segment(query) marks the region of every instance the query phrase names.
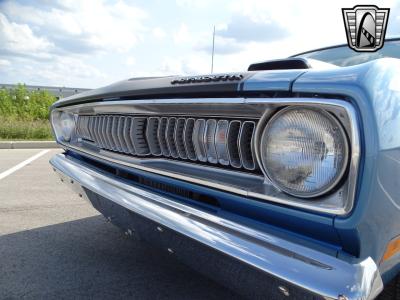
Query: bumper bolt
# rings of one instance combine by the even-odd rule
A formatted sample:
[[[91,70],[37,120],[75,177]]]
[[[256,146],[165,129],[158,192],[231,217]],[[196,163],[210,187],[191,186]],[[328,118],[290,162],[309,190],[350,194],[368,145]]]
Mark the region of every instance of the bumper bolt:
[[[166,250],[170,253],[168,254],[173,254],[174,253],[173,249],[169,248]]]
[[[164,231],[162,227],[158,226],[157,227],[157,231],[162,232]]]

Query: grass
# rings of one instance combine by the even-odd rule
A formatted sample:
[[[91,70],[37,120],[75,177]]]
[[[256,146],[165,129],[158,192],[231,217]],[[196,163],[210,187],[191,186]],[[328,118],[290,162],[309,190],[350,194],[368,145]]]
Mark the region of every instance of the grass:
[[[48,120],[33,120],[29,121],[0,118],[0,140],[52,140],[53,138],[52,132],[50,124]]]
[[[24,85],[19,85],[14,89],[0,89],[0,140],[52,140],[53,138],[50,124],[48,120],[49,118],[49,108],[54,101],[56,100],[55,97],[46,91],[28,91]]]

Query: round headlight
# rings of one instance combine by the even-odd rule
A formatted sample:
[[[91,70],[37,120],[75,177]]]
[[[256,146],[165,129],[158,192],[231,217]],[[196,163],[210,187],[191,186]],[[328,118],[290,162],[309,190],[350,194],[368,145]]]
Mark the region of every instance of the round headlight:
[[[294,196],[305,197],[315,197],[327,192],[333,188],[341,178],[346,168],[348,157],[348,145],[345,133],[340,123],[332,116],[323,110],[300,107],[289,107],[278,112],[268,122],[262,134],[260,144],[260,154],[263,167],[266,174],[275,186],[285,192]]]
[[[68,113],[66,112],[62,112],[60,116],[60,123],[61,137],[66,141],[70,141],[71,139],[71,137],[75,127],[75,122],[73,114]]]

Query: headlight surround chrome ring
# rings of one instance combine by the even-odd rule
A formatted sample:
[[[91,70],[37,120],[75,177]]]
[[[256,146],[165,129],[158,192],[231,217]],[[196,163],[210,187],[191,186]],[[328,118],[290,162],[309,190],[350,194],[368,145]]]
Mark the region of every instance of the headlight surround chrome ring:
[[[348,165],[349,157],[349,143],[345,132],[339,121],[325,110],[306,106],[297,105],[284,108],[274,114],[268,121],[261,133],[259,146],[260,162],[264,172],[274,186],[286,193],[295,197],[308,198],[318,197],[331,191],[342,179]],[[275,135],[280,133],[284,135],[279,141]],[[286,146],[287,151],[283,151]]]

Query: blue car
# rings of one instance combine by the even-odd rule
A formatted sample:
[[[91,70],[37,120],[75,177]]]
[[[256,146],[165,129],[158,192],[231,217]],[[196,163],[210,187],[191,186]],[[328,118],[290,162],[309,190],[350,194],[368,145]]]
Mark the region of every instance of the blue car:
[[[200,272],[249,298],[278,299],[374,299],[379,295],[385,299],[400,299],[400,79],[400,39],[387,39],[384,48],[374,53],[357,53],[344,45],[315,50],[283,59],[252,64],[246,72],[183,77],[179,76],[143,78],[134,78],[59,100],[51,107],[51,123],[56,140],[64,148],[64,152],[53,157],[50,162],[58,176],[81,197],[87,200],[112,223],[121,228],[127,236],[136,237],[169,253]]]

